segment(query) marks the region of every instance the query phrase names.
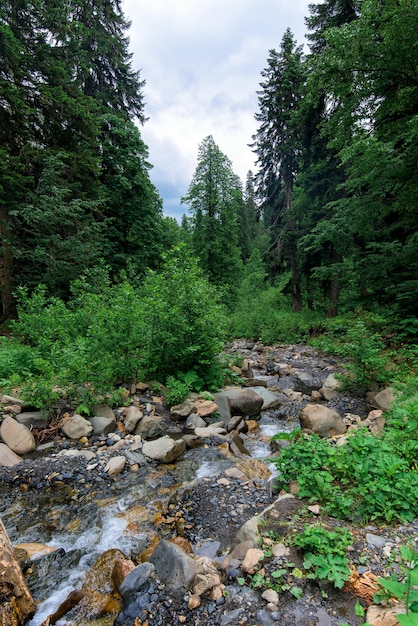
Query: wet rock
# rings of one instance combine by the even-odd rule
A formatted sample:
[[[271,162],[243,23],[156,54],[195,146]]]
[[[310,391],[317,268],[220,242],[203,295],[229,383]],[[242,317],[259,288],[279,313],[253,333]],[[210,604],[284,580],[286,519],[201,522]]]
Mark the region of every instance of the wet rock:
[[[5,467],[12,467],[22,462],[22,458],[15,453],[4,443],[0,443],[0,466]]]
[[[71,439],[77,440],[83,437],[89,437],[93,430],[93,426],[88,420],[84,418],[80,415],[75,413],[66,420],[62,427],[64,434]]]
[[[148,582],[150,578],[155,572],[155,566],[149,562],[145,562],[133,568],[126,576],[120,586],[119,590],[125,602],[128,603],[132,602],[135,596]]]
[[[149,560],[155,567],[156,572],[161,581],[165,584],[167,591],[177,595],[191,589],[196,576],[205,572],[200,562],[195,560],[174,544],[164,540],[160,540]]]
[[[230,449],[232,453],[236,456],[247,455],[247,456],[251,456],[250,452],[248,451],[239,435],[235,435],[231,438],[230,445]]]
[[[167,435],[153,441],[144,442],[142,450],[143,454],[148,457],[156,460],[162,463],[170,463],[175,460],[184,453],[186,446],[185,442],[181,439],[176,441]]]
[[[302,428],[305,428],[310,430],[322,437],[331,437],[337,435],[343,435],[346,431],[346,426],[342,418],[337,412],[322,405],[314,404],[307,404],[301,412],[300,417],[300,423]]]
[[[140,420],[135,430],[135,434],[139,435],[145,440],[151,440],[156,439],[163,436],[165,433],[161,425],[162,418],[160,416],[152,415],[147,415]]]
[[[9,416],[6,416],[3,421],[0,428],[0,435],[4,443],[14,452],[19,455],[22,454],[26,454],[35,450],[36,446],[35,440],[32,434],[27,427],[22,424],[20,424],[13,418]]]

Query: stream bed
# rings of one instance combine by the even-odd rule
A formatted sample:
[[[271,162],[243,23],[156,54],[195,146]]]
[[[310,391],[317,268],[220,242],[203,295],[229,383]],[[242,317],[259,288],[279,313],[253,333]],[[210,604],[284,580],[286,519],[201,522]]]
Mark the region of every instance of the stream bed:
[[[152,461],[136,464],[113,478],[82,458],[58,456],[56,448],[37,459],[27,460],[12,468],[0,468],[0,515],[13,544],[39,544],[39,550],[53,550],[21,563],[32,595],[39,605],[28,626],[42,626],[73,590],[79,589],[98,557],[109,550],[118,550],[136,563],[157,537],[169,539],[175,536],[182,536],[197,554],[219,561],[226,556],[236,534],[243,524],[275,501],[274,479],[277,469],[269,459],[275,452],[270,440],[277,432],[289,432],[298,426],[300,410],[311,400],[311,391],[320,389],[326,377],[340,368],[338,363],[305,346],[260,347],[240,343],[232,348],[252,363],[254,375],[283,399],[278,408],[262,411],[258,421],[258,428],[242,437],[250,458],[263,462],[271,474],[268,480],[254,477],[244,481],[227,472],[237,466],[237,457],[225,451],[225,437],[213,437],[197,447],[188,449],[175,463],[162,464]],[[164,586],[156,584],[149,589],[149,626],[185,624],[270,626],[274,624],[308,626],[331,626],[347,623],[354,626],[361,622],[354,612],[355,597],[349,594],[336,594],[308,584],[303,598],[281,597],[278,610],[267,610],[265,601],[251,589],[237,585],[238,574],[231,570],[227,576],[224,597],[215,601],[203,599],[200,607],[192,611],[187,606],[187,595],[173,599],[165,591]],[[73,611],[55,621],[60,626],[112,626],[141,626],[146,621],[115,621],[115,615],[109,617]],[[337,396],[327,403],[343,415],[357,413],[362,419],[368,414],[364,398]]]

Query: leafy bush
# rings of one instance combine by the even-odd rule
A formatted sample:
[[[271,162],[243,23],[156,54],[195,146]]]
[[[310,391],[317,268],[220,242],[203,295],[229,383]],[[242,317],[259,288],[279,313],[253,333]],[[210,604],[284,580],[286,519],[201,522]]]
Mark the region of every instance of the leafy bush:
[[[335,516],[354,520],[392,522],[396,520],[411,521],[415,517],[418,498],[418,476],[414,466],[418,444],[417,427],[411,429],[405,425],[401,429],[390,424],[381,436],[374,436],[362,429],[350,437],[345,445],[337,446],[315,435],[302,437],[294,443],[283,449],[279,457],[274,461],[279,470],[279,484],[283,488],[292,480],[297,480],[299,487],[299,496],[322,503],[326,511]]]
[[[196,260],[190,257],[184,245],[176,248],[165,256],[165,265],[160,273],[150,272],[142,287],[141,292],[144,320],[144,334],[142,338],[141,367],[144,374],[149,377],[157,376],[163,379],[180,371],[185,372],[194,371],[205,385],[208,378],[213,379],[216,375],[214,370],[221,370],[221,365],[217,361],[217,356],[223,346],[226,322],[224,311],[220,304],[217,290],[208,281],[199,267]]]
[[[311,572],[306,577],[317,580],[326,580],[330,581],[338,588],[342,588],[350,576],[349,561],[345,551],[351,542],[351,536],[348,530],[336,527],[333,531],[327,530],[321,526],[317,525],[307,525],[302,533],[298,535],[294,538],[293,543],[304,551],[304,558],[303,567]]]
[[[68,303],[48,296],[45,286],[40,285],[31,294],[25,289],[18,290],[19,306],[19,319],[13,324],[12,331],[20,341],[10,340],[0,359],[0,370],[5,385],[15,382],[22,385],[22,394],[35,405],[44,408],[55,404],[59,396],[66,397],[68,403],[85,404],[105,399],[112,402],[120,402],[124,392],[114,394],[115,385],[145,377],[157,377],[162,381],[180,371],[185,372],[187,389],[223,381],[223,367],[217,357],[223,343],[225,319],[214,288],[206,280],[194,259],[190,259],[182,246],[168,255],[161,274],[150,272],[143,285],[136,289],[122,274],[119,284],[111,285],[105,268],[99,267],[95,272],[90,271],[72,284],[72,297]]]

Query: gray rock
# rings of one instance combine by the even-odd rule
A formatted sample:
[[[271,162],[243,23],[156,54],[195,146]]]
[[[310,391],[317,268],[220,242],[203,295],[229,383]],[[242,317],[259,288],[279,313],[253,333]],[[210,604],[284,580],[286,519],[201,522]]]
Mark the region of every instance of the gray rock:
[[[203,566],[192,558],[177,546],[165,540],[160,540],[149,560],[154,566],[158,577],[165,585],[167,591],[175,594],[179,594],[189,590],[192,586],[196,575],[204,573]]]
[[[148,462],[144,455],[141,452],[137,451],[130,450],[126,450],[124,453],[125,457],[130,461],[140,466],[147,465]]]
[[[375,395],[371,401],[371,405],[385,412],[389,410],[394,400],[394,393],[392,388],[390,387],[384,389]]]
[[[3,421],[0,428],[0,436],[4,443],[14,452],[19,455],[28,453],[36,449],[36,445],[35,440],[32,434],[27,427],[19,423],[10,416],[6,416]]]
[[[337,412],[322,405],[314,404],[307,404],[301,412],[300,417],[300,423],[302,428],[306,428],[323,437],[331,437],[337,435],[343,435],[346,431],[346,426],[342,418]]]
[[[192,413],[187,417],[186,422],[186,427],[192,429],[193,431],[196,427],[201,428],[205,428],[207,424],[206,423],[203,418],[202,418],[198,415],[194,413]]]
[[[49,418],[41,412],[38,411],[34,412],[24,412],[16,415],[15,420],[29,429],[33,428],[40,429],[40,430],[46,428],[49,422]]]
[[[93,432],[96,434],[108,434],[112,432],[115,432],[116,428],[116,420],[114,414],[113,417],[96,416],[88,418],[88,421],[92,424],[93,428]]]
[[[125,602],[129,603],[135,593],[139,592],[148,582],[150,578],[155,572],[155,567],[152,563],[144,562],[139,565],[129,572],[120,586],[120,593]]]
[[[142,418],[137,425],[135,430],[135,434],[139,435],[145,440],[151,440],[156,439],[163,436],[165,433],[163,429],[160,424],[161,421],[161,417],[150,415]]]
[[[93,425],[89,421],[78,414],[75,414],[66,421],[62,427],[64,434],[71,439],[77,440],[83,437],[89,437],[93,430]]]
[[[96,404],[91,407],[91,409],[94,417],[95,416],[102,417],[106,417],[110,419],[115,419],[115,415],[113,409],[107,405],[101,404]]]
[[[386,545],[387,541],[385,538],[371,533],[366,533],[366,540],[369,546],[377,547],[381,547],[382,548]]]

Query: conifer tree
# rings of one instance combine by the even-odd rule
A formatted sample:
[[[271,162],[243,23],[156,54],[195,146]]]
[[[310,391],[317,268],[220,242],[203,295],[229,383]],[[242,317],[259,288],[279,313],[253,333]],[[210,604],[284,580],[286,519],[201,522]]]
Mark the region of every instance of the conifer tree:
[[[238,238],[238,214],[242,197],[241,184],[238,177],[234,174],[231,161],[218,147],[212,136],[208,136],[199,145],[197,166],[195,171],[186,196],[181,201],[187,204],[192,215],[193,245],[195,253],[200,258],[201,266],[214,284],[226,286],[232,291],[238,280],[241,267],[239,243]]]
[[[270,50],[267,68],[261,72],[264,80],[260,85],[262,89],[258,92],[259,108],[256,119],[260,124],[251,146],[257,155],[257,164],[259,168],[256,178],[258,193],[262,201],[266,223],[271,230],[273,237],[272,247],[280,268],[290,268],[292,276],[292,305],[295,312],[302,309],[302,296],[299,265],[297,255],[297,226],[293,213],[293,188],[299,165],[300,149],[300,139],[296,121],[296,113],[300,105],[303,81],[302,48],[296,44],[291,30],[287,29],[284,34],[279,51]]]

